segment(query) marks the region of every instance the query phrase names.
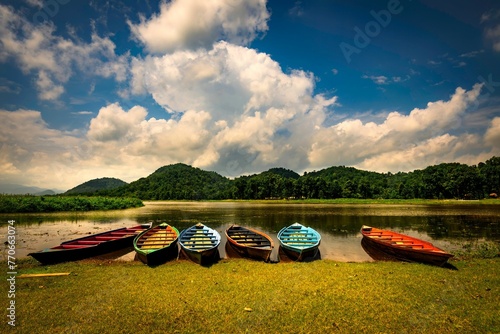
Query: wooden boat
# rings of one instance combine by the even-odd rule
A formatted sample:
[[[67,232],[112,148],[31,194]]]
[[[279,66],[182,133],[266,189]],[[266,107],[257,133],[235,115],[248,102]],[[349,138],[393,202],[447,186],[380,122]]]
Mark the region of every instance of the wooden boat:
[[[143,232],[136,236],[133,242],[133,245],[138,257],[142,262],[151,266],[159,265],[178,256],[178,243],[179,231],[174,227],[166,223],[162,223]]]
[[[182,231],[179,237],[179,243],[184,254],[195,263],[204,265],[217,261],[219,256],[218,249],[221,239],[220,234],[215,230],[200,223]]]
[[[128,247],[132,247],[133,240],[138,234],[151,227],[151,224],[144,224],[126,228],[121,228],[68,241],[64,242],[57,246],[28,254],[43,264],[51,264],[69,261],[74,261],[104,254],[123,249]]]
[[[431,264],[439,266],[443,266],[452,255],[436,247],[431,243],[409,236],[387,230],[384,230],[368,226],[362,226],[361,231],[365,245],[364,248],[369,250],[367,254],[376,254],[375,259],[384,257],[388,259],[395,259],[403,261],[417,262]]]
[[[248,257],[253,259],[260,260],[269,261],[269,260],[274,244],[273,240],[266,234],[260,231],[236,225],[232,225],[225,230],[227,241],[232,248],[239,254],[244,257]]]
[[[315,258],[318,254],[321,237],[317,231],[309,227],[306,227],[298,223],[295,223],[287,227],[282,228],[277,235],[281,248],[290,259],[297,261],[301,261],[307,258]]]

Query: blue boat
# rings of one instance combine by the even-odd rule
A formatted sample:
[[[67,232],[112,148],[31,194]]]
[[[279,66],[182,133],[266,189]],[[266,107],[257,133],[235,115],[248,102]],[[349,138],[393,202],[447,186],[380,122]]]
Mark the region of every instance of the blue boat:
[[[179,237],[179,242],[182,252],[190,259],[194,262],[203,265],[212,263],[217,261],[219,256],[218,247],[221,241],[221,235],[215,230],[200,223],[199,223],[191,227],[182,231]]]
[[[290,259],[297,261],[301,261],[307,258],[314,258],[318,255],[321,238],[320,234],[312,228],[304,226],[298,223],[295,223],[287,227],[282,228],[277,235],[281,248]]]

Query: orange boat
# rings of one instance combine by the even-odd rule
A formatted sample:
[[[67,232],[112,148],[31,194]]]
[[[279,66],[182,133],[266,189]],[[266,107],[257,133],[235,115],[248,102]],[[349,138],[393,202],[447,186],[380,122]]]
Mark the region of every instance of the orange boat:
[[[361,229],[363,237],[362,243],[363,247],[368,254],[376,253],[378,258],[382,258],[381,253],[385,259],[395,259],[403,261],[418,262],[442,266],[446,263],[449,258],[454,256],[436,247],[429,242],[405,235],[387,230],[384,230],[364,225]]]

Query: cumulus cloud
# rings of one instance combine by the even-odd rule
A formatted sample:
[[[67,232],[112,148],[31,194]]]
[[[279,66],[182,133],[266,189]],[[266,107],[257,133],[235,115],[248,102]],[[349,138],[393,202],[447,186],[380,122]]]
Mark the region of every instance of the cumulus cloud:
[[[226,165],[239,164],[246,172],[284,162],[287,155],[294,163],[289,168],[306,168],[307,155],[302,147],[304,143],[301,134],[322,125],[327,111],[336,104],[336,97],[327,98],[321,95],[313,95],[315,78],[311,73],[295,70],[285,74],[278,63],[272,60],[270,56],[255,50],[225,42],[218,42],[209,50],[201,49],[194,51],[179,51],[162,56],[148,56],[144,59],[134,59],[131,68],[132,78],[131,91],[135,94],[151,94],[155,101],[174,115],[182,115],[185,110],[202,110],[210,115],[212,124],[212,137],[202,155],[194,161],[198,166],[226,169]]]
[[[52,101],[57,99],[65,92],[64,85],[74,73],[76,69],[83,73],[106,77],[115,77],[117,81],[121,82],[125,80],[128,67],[128,54],[120,56],[115,55],[115,44],[108,38],[100,37],[93,31],[90,42],[68,39],[55,35],[55,26],[49,23],[35,25],[24,17],[15,12],[11,7],[0,5],[0,43],[2,47],[0,51],[0,62],[5,62],[14,59],[25,74],[35,73],[36,77],[35,84],[40,99]]]
[[[491,122],[490,126],[487,130],[485,134],[485,142],[489,145],[490,145],[496,149],[496,152],[500,152],[500,117],[495,117]]]
[[[107,176],[116,177],[128,181],[133,181],[150,173],[160,166],[181,161],[192,164],[205,148],[209,139],[209,124],[210,116],[205,112],[187,111],[179,120],[147,119],[147,111],[138,105],[126,111],[119,104],[111,104],[100,109],[98,115],[93,118],[88,129],[84,131],[68,132],[52,129],[42,118],[40,112],[31,110],[0,111],[0,166],[2,170],[0,177],[0,183],[16,183],[51,188],[68,189],[88,180]]]
[[[468,108],[475,103],[483,86],[477,83],[470,92],[458,87],[448,101],[429,102],[425,109],[416,108],[406,115],[396,111],[388,114],[383,123],[368,122],[363,124],[360,120],[347,120],[327,128],[321,128],[314,134],[309,159],[311,165],[320,167],[332,164],[341,164],[354,165],[372,170],[385,171],[404,171],[426,166],[427,160],[422,156],[432,156],[436,150],[436,156],[443,158],[445,153],[456,158],[451,147],[458,147],[463,144],[449,133],[458,130]],[[470,145],[476,140],[472,141],[473,137],[467,137]]]
[[[266,7],[266,0],[215,0],[209,1],[187,0],[173,0],[169,2],[163,1],[160,5],[160,13],[148,19],[141,17],[141,22],[137,24],[129,23],[132,34],[153,53],[163,53],[187,49],[194,50],[200,48],[209,48],[214,42],[222,40],[241,45],[246,45],[256,38],[258,34],[268,30],[267,21],[270,15]]]
[[[18,183],[23,184],[27,178],[30,185],[45,185],[50,184],[55,187],[58,183],[58,176],[63,176],[60,172],[64,169],[69,172],[65,167],[70,160],[67,152],[72,152],[79,142],[78,136],[49,128],[41,117],[41,112],[21,109],[14,112],[0,110],[0,165],[2,169],[0,180],[5,183]]]
[[[217,120],[232,120],[242,114],[274,107],[282,108],[289,105],[291,109],[307,109],[310,103],[314,82],[312,74],[302,71],[293,71],[289,74],[283,73],[278,63],[272,60],[270,56],[245,47],[235,45],[225,42],[219,42],[210,50],[180,51],[160,57],[148,56],[144,59],[133,59],[131,69],[132,76],[131,87],[133,94],[151,94],[157,103],[173,113],[191,109],[208,111]]]

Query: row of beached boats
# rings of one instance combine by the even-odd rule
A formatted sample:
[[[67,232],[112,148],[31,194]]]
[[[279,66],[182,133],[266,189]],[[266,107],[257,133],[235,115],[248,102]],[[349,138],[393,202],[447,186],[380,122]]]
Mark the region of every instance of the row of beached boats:
[[[203,224],[199,223],[180,232],[175,227],[165,223],[155,226],[150,223],[127,228],[122,228],[64,242],[57,246],[29,254],[43,264],[48,264],[79,260],[108,253],[132,246],[140,260],[147,265],[156,266],[179,257],[179,245],[181,253],[196,263],[203,265],[216,262],[220,256],[218,250],[221,240],[219,232]],[[367,226],[361,228],[363,249],[374,259],[387,260],[395,260],[419,262],[443,266],[452,255],[425,241],[399,233]],[[268,262],[274,247],[273,239],[262,231],[238,225],[232,225],[225,230],[227,245],[240,256]],[[321,236],[315,229],[297,223],[281,229],[276,236],[279,241],[280,248],[287,257],[295,261],[302,261],[306,259],[313,259],[318,256]]]

